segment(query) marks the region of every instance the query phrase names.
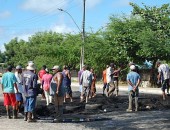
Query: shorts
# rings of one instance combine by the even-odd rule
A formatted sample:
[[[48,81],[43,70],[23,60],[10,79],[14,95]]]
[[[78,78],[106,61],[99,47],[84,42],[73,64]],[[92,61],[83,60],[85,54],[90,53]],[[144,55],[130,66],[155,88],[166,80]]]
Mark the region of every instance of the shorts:
[[[2,94],[4,95],[4,106],[8,106],[7,105],[11,106],[15,106],[16,104],[16,100],[15,93],[6,93]]]
[[[24,108],[24,112],[33,112],[35,109],[36,100],[36,96],[31,96],[33,97],[26,97],[25,105]]]
[[[65,93],[70,95],[71,93],[72,95],[72,91],[71,86],[65,86]]]
[[[22,93],[17,93],[15,94],[16,98],[16,101],[23,102],[23,100]]]
[[[109,88],[109,85],[106,83],[104,83],[103,86],[104,90],[106,88]]]
[[[165,88],[166,90],[168,86],[169,88],[169,79],[166,79],[162,81],[162,85],[161,89],[164,93],[165,90]]]

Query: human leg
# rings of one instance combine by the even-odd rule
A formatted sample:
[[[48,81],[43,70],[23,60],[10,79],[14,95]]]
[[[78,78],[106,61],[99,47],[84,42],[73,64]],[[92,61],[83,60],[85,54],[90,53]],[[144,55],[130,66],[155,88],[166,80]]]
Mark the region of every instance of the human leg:
[[[132,111],[133,98],[133,91],[130,91],[129,94],[129,105],[127,111]]]
[[[112,83],[109,83],[110,89],[108,92],[108,97],[109,95],[110,97],[111,93],[112,95],[115,90],[115,86],[114,82],[110,82]]]
[[[27,99],[27,110],[28,114],[27,112],[28,118],[28,120],[26,121],[31,122],[35,122],[34,118],[35,119],[33,116],[35,116],[33,114],[35,111],[36,97],[37,96],[33,96],[31,97],[27,97],[28,101]]]
[[[166,93],[165,95],[166,84],[165,79],[162,83],[162,88],[161,86],[163,100],[166,100]]]
[[[54,97],[55,110],[56,112],[55,119],[57,120],[62,119],[63,115],[63,97],[59,97],[59,96],[55,94]]]
[[[118,86],[118,80],[115,80],[114,83],[115,84],[116,96],[118,96],[119,89]]]
[[[136,90],[135,95],[135,111],[138,111],[139,110],[138,99],[139,94],[139,90]]]
[[[44,89],[44,91],[46,102],[47,107],[49,104],[49,98],[48,91],[46,91]]]
[[[13,111],[13,119],[16,119],[17,117],[17,111],[16,107],[17,103],[16,104],[17,100],[16,102],[16,97],[15,93],[10,93],[9,96],[11,104]]]

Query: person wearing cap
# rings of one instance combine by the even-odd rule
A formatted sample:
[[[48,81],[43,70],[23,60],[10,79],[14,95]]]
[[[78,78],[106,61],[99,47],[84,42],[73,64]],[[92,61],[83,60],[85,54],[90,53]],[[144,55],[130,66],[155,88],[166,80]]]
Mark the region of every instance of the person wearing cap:
[[[135,65],[131,65],[130,67],[131,73],[130,71],[127,75],[128,88],[129,94],[129,105],[127,111],[130,112],[133,110],[133,105],[132,107],[133,102],[133,98],[135,98],[135,111],[138,111],[138,101],[139,91],[139,87],[141,80],[140,75],[136,72],[136,68]]]
[[[89,68],[90,67],[86,66],[83,68],[85,69],[82,74],[80,80],[80,82],[83,87],[82,94],[81,92],[81,97],[82,97],[80,101],[83,102],[84,101],[84,97],[87,104],[90,94],[91,90],[92,78],[92,74],[89,70]]]
[[[34,72],[36,68],[34,64],[35,63],[28,63],[28,66],[25,68],[27,69],[24,73],[23,71],[22,77],[22,81],[24,90],[24,94],[26,99],[24,108],[25,116],[24,120],[29,122],[33,122],[36,121],[32,118],[33,114],[34,110],[35,112],[36,99],[37,93],[36,89],[37,85],[37,76]]]
[[[24,93],[22,83],[22,67],[20,65],[16,66],[16,68],[15,75],[17,80],[18,94],[15,88],[15,92],[17,104],[17,112],[20,113],[21,112],[21,108],[23,103],[23,98],[22,94]]]
[[[159,61],[157,61],[156,65],[158,69],[158,83],[161,83],[161,87],[163,99],[164,101],[166,98],[165,89],[167,89],[167,94],[169,94],[169,85],[170,73],[170,69],[168,65],[166,64],[161,64],[161,62]]]
[[[55,117],[55,121],[59,121],[62,120],[63,116],[63,104],[65,91],[63,79],[63,75],[61,71],[60,73],[60,67],[56,65],[57,66],[55,66],[52,68],[54,75],[51,81],[51,84],[50,89],[53,88],[54,88],[54,94],[51,93],[51,89],[50,91],[50,95],[53,95],[54,97],[54,101],[56,114]]]
[[[47,105],[52,104],[52,96],[50,96],[49,90],[51,81],[52,79],[52,75],[50,74],[48,69],[46,67],[45,72],[46,70],[46,74],[43,75],[42,78],[41,82],[43,90],[44,90],[46,101],[46,105],[49,106]]]
[[[69,71],[67,66],[65,65],[64,64],[62,73],[63,75],[63,79],[65,90],[64,102],[66,102],[66,99],[67,97],[70,98],[70,102],[73,102],[72,95],[71,82],[71,75],[70,71]]]
[[[6,107],[7,117],[9,119],[11,118],[10,113],[10,108],[8,107],[12,106],[13,110],[13,119],[16,119],[17,117],[16,102],[16,100],[14,88],[15,88],[17,93],[18,93],[18,88],[16,82],[17,84],[17,80],[14,74],[13,72],[12,74],[12,66],[8,66],[7,68],[7,72],[3,74],[1,82],[2,86],[2,89],[4,97],[4,106]]]

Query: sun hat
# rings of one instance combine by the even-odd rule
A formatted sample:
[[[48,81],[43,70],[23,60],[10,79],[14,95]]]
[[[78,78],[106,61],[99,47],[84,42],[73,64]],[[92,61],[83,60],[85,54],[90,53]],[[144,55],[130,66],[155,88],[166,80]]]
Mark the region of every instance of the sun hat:
[[[29,62],[31,63],[28,63],[28,65],[26,69],[29,70],[35,70],[36,68],[33,62]]]

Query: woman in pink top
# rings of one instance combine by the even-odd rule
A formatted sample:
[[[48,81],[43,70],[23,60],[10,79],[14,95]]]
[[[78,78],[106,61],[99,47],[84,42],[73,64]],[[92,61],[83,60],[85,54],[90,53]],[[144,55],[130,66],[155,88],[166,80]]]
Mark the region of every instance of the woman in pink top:
[[[52,79],[52,75],[50,74],[49,73],[48,69],[45,69],[46,72],[47,73],[42,76],[42,84],[45,95],[46,101],[46,105],[49,106],[47,105],[52,104],[52,96],[50,96],[49,92],[50,84]]]

